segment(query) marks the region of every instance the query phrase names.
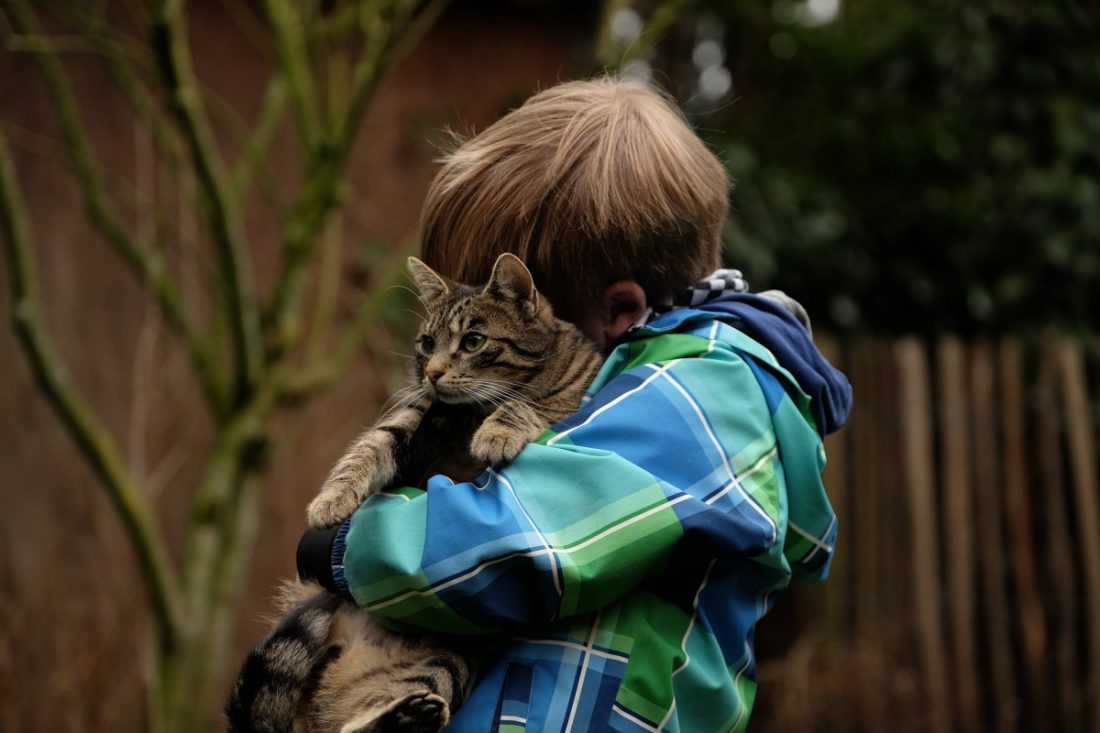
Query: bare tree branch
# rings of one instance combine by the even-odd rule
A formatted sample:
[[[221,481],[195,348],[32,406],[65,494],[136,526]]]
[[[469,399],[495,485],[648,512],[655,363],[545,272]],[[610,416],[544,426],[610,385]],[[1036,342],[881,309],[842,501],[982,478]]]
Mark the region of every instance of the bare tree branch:
[[[635,45],[640,54],[658,43],[682,15],[693,0],[663,0],[652,12],[643,29]]]
[[[322,234],[323,241],[317,280],[315,302],[305,352],[305,359],[312,360],[318,358],[322,353],[327,343],[335,316],[342,272],[343,227],[340,219],[336,218]]]
[[[159,153],[171,167],[178,168],[182,160],[181,144],[174,130],[163,117],[157,102],[134,70],[134,64],[127,64],[124,56],[113,51],[118,42],[109,34],[109,29],[101,15],[83,19],[83,28],[105,60],[110,74],[116,85],[129,102],[140,120],[149,131]]]
[[[76,177],[78,173],[74,164],[71,148],[62,140],[19,125],[9,121],[0,120],[0,124],[7,132],[9,144],[13,150],[30,153],[35,156],[65,169]],[[136,212],[149,203],[148,193],[140,189],[136,183],[125,176],[94,159],[90,163],[104,188],[104,198],[114,207],[130,213]],[[149,237],[142,237],[142,242]]]
[[[16,32],[9,24],[5,15],[0,11],[0,19],[3,23],[0,33],[4,39],[5,48],[13,52],[49,53],[55,54],[68,53],[82,53],[103,55],[125,60],[135,65],[152,67],[151,60],[143,50],[129,39],[119,35],[106,35],[100,40],[90,39],[83,35],[44,34],[40,29],[30,32]],[[63,9],[70,11],[73,16],[80,18],[82,25],[88,25],[88,21],[93,17],[81,3]]]
[[[264,6],[272,31],[277,57],[290,89],[302,150],[308,152],[312,151],[319,135],[321,125],[317,115],[319,106],[308,61],[305,29],[292,3],[276,0],[265,0]]]
[[[195,73],[187,31],[186,0],[160,0],[150,8],[136,0],[124,2],[130,19],[115,27],[103,1],[59,9],[57,18],[86,33],[84,38],[42,35],[34,0],[3,0],[3,11],[18,19],[21,43],[35,54],[60,119],[68,160],[84,197],[90,219],[156,296],[160,307],[188,344],[193,367],[219,418],[201,483],[192,496],[182,563],[175,567],[156,528],[148,495],[141,494],[113,439],[73,384],[53,351],[39,315],[29,225],[6,139],[0,129],[0,231],[11,272],[14,320],[37,381],[111,494],[136,549],[161,634],[149,697],[149,729],[168,733],[205,730],[217,701],[231,638],[232,610],[240,596],[245,564],[256,539],[256,485],[277,412],[333,383],[345,373],[394,293],[412,238],[392,251],[377,246],[379,263],[370,287],[348,320],[328,331],[339,302],[342,236],[337,211],[357,130],[382,73],[417,43],[446,6],[448,0],[369,0],[346,4],[354,13],[327,27],[318,5],[287,0],[264,0],[273,36],[260,42],[276,66],[255,121],[241,124],[237,110],[202,85]],[[180,242],[198,242],[188,234],[190,207],[201,208],[203,234],[211,239],[217,261],[199,271],[191,259],[206,252],[192,245],[179,251],[179,284],[166,274],[166,253],[155,244],[166,219],[163,195],[142,198],[141,212],[160,207],[153,226],[132,230],[127,213],[109,194],[110,172],[95,158],[59,51],[97,52],[158,152],[141,171],[173,177],[152,188],[177,195],[186,211],[178,217]],[[267,152],[284,119],[292,116],[301,148],[302,189],[283,225],[281,266],[263,317],[253,282],[241,203],[254,181],[268,182]],[[319,246],[326,248],[311,313],[304,312],[312,259]],[[206,304],[213,286],[219,289],[206,332],[197,329],[187,304]],[[149,43],[134,56],[132,27],[150,31]],[[308,316],[325,327],[303,340],[301,322]],[[218,357],[228,343],[234,351],[235,365],[223,367]],[[325,56],[310,57],[312,42],[328,45]],[[232,162],[219,145],[241,151]],[[204,290],[186,288],[202,280]]]
[[[392,47],[389,52],[386,65],[379,71],[384,71],[391,68],[419,45],[425,36],[436,23],[450,4],[451,0],[429,0],[422,8],[417,11],[417,2],[408,3],[405,10],[405,14]]]
[[[595,46],[595,54],[597,62],[605,69],[609,70],[617,68],[621,65],[617,58],[619,51],[612,30],[613,22],[617,14],[630,6],[631,0],[607,0],[604,4],[599,25],[599,29]]]
[[[169,165],[179,168],[182,157],[180,141],[173,128],[164,120],[157,101],[147,88],[138,69],[160,73],[149,49],[135,44],[133,40],[120,33],[112,32],[103,15],[101,7],[89,8],[80,2],[63,6],[66,15],[85,35],[41,35],[17,34],[4,24],[0,29],[9,50],[42,53],[91,53],[102,57],[112,78],[154,138],[158,151]],[[265,94],[265,109],[261,114],[259,129],[241,119],[231,105],[215,94],[208,85],[197,79],[199,88],[209,101],[212,120],[223,119],[231,126],[234,141],[239,141],[248,159],[247,179],[265,162],[262,155],[281,113],[286,94],[285,81],[276,78]],[[239,17],[249,12],[233,2],[225,2],[227,10],[236,10]],[[264,183],[271,183],[273,178],[267,177]],[[7,20],[0,12],[0,21]],[[239,164],[235,174],[242,172]],[[270,108],[271,120],[266,119]]]
[[[630,0],[609,0],[604,9],[597,45],[597,59],[607,71],[614,72],[620,70],[630,61],[642,55],[656,45],[665,35],[682,15],[693,0],[663,0],[654,7],[637,38],[625,49],[621,50],[615,47],[611,31],[611,25],[616,13],[631,6]]]
[[[150,506],[130,476],[109,431],[100,423],[72,380],[46,334],[40,318],[36,273],[31,247],[30,225],[6,137],[0,129],[0,223],[11,282],[12,311],[15,328],[23,344],[36,380],[106,488],[109,498],[118,510],[142,569],[163,643],[170,648],[182,629],[178,583],[170,562],[168,550],[155,526]]]
[[[287,97],[287,86],[285,80],[276,77],[270,84],[265,94],[263,104],[253,132],[246,141],[243,152],[232,174],[235,195],[242,196],[256,170],[264,161],[264,157],[280,121]]]
[[[275,328],[274,337],[280,351],[286,351],[296,342],[301,326],[301,303],[305,282],[305,269],[316,248],[316,239],[338,199],[339,188],[364,111],[376,86],[381,73],[417,45],[448,4],[449,0],[432,0],[417,14],[415,0],[397,0],[391,8],[396,14],[395,20],[387,21],[380,10],[374,13],[363,12],[365,43],[352,77],[352,88],[345,114],[337,115],[325,139],[318,147],[308,167],[306,187],[287,227],[284,239],[282,266],[276,281],[275,291],[265,313],[265,320]]]
[[[230,177],[218,152],[215,139],[206,116],[200,90],[192,68],[182,0],[161,0],[152,31],[153,45],[168,94],[182,128],[202,187],[208,200],[209,224],[223,270],[226,304],[230,313],[234,347],[237,359],[237,400],[253,388],[263,367],[263,351],[251,271],[251,262]]]
[[[275,65],[274,50],[270,35],[270,29],[258,13],[258,9],[251,3],[243,3],[238,0],[218,0],[221,6],[254,49],[270,64]]]
[[[148,243],[137,241],[119,222],[112,213],[104,194],[105,189],[97,169],[71,86],[56,55],[48,45],[34,52],[57,111],[70,157],[91,221],[152,291],[169,321],[184,339],[201,385],[216,413],[221,413],[226,400],[223,382],[210,346],[201,336],[192,321],[183,300],[168,276],[161,252]],[[21,29],[35,35],[42,33],[37,16],[26,0],[11,0],[8,4]]]
[[[287,401],[297,401],[328,387],[345,373],[361,347],[366,333],[375,325],[383,309],[393,297],[393,289],[401,280],[405,272],[406,258],[414,250],[415,240],[410,238],[394,249],[387,257],[371,290],[360,303],[350,324],[345,327],[336,345],[331,351],[293,372],[285,374],[277,383],[280,399]]]
[[[346,113],[336,116],[331,137],[335,142],[335,148],[346,153],[350,150],[367,104],[372,96],[383,71],[390,68],[420,43],[424,36],[449,4],[449,0],[431,0],[417,13],[417,0],[398,0],[395,4],[396,16],[392,23],[386,24],[379,14],[363,18],[367,46],[353,72],[352,88]]]

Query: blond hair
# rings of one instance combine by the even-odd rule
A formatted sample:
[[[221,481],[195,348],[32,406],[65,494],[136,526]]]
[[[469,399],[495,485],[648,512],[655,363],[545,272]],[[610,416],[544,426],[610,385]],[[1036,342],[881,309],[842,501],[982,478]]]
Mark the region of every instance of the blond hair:
[[[710,273],[718,264],[720,230],[727,212],[728,181],[724,167],[694,132],[671,100],[646,85],[605,78],[565,83],[539,93],[449,154],[427,192],[420,225],[423,256],[428,265],[463,283],[485,282],[497,257],[504,252],[514,252],[527,263],[541,292],[546,293],[562,318],[577,319],[611,282],[636,280],[653,300]]]

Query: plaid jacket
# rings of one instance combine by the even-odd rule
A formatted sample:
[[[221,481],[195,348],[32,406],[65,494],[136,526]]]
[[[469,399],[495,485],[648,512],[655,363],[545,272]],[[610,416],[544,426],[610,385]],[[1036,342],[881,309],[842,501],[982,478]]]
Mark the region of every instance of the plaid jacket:
[[[711,313],[690,309],[671,312],[635,331],[611,353],[576,415],[554,427],[507,465],[489,470],[477,482],[456,484],[442,475],[430,479],[426,492],[410,488],[370,498],[342,528],[332,558],[337,584],[380,620],[397,629],[465,634],[502,634],[508,643],[446,729],[453,732],[584,731],[728,731],[745,729],[756,691],[752,629],[792,579],[824,579],[833,549],[837,523],[819,477],[825,458],[809,397],[767,348]]]

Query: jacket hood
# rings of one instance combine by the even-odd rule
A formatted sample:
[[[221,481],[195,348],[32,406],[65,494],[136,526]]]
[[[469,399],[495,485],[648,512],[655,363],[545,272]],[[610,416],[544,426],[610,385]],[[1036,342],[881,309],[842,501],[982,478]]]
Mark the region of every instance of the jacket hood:
[[[769,350],[783,368],[788,370],[811,400],[811,408],[819,434],[824,436],[836,431],[844,424],[850,412],[852,401],[852,389],[845,375],[827,361],[817,348],[808,329],[801,323],[792,311],[774,299],[747,293],[728,293],[693,308],[695,310],[719,316]]]

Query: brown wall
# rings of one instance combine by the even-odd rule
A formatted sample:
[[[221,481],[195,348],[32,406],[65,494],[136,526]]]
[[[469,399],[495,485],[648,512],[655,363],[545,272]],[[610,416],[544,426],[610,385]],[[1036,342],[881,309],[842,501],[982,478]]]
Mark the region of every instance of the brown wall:
[[[0,731],[119,731],[140,729],[143,712],[141,677],[148,665],[145,596],[131,550],[105,494],[36,388],[11,328],[6,264],[0,264],[0,619]],[[120,444],[140,481],[156,490],[155,501],[170,539],[179,547],[189,493],[200,476],[211,430],[185,357],[127,269],[87,224],[78,192],[57,148],[58,126],[34,63],[28,55],[0,53],[0,116],[17,148],[17,163],[34,226],[46,318],[51,333],[74,376]],[[481,2],[451,13],[382,83],[361,130],[351,166],[351,185],[343,232],[349,248],[369,237],[395,242],[412,230],[444,126],[465,130],[482,127],[531,91],[587,70],[591,12],[562,13],[559,3],[519,4]],[[259,619],[276,578],[293,573],[293,548],[303,525],[303,507],[341,448],[374,413],[384,391],[375,359],[365,352],[349,375],[301,415],[284,421],[263,489],[263,526],[237,636],[235,657],[263,632]],[[245,121],[255,118],[270,66],[218,2],[193,3],[191,33],[198,74]],[[150,144],[92,56],[65,57],[101,164],[123,180],[171,188],[151,162]],[[258,195],[249,203],[248,226],[260,280],[271,276],[277,245],[273,208]],[[269,160],[275,176],[292,189],[296,166],[289,127],[280,131]],[[193,229],[184,215],[168,223],[173,232]]]

